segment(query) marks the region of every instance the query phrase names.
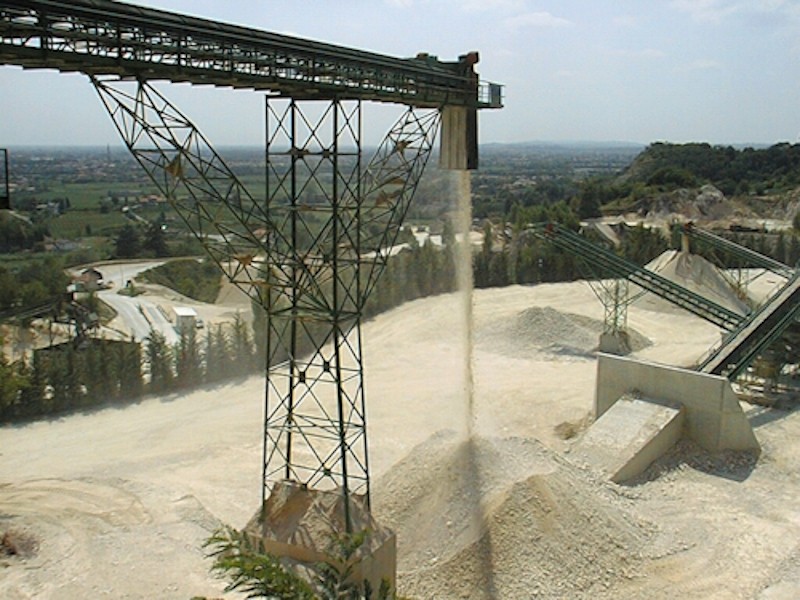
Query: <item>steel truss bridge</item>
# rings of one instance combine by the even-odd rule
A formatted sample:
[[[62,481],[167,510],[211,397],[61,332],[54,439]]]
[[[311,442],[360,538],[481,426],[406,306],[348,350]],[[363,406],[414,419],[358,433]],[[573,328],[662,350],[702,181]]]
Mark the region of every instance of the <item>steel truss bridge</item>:
[[[474,69],[478,53],[469,53],[448,64],[424,54],[410,59],[392,57],[105,0],[0,0],[0,64],[87,74],[130,151],[228,278],[266,311],[266,376],[262,504],[273,484],[286,479],[315,489],[337,490],[342,493],[347,531],[351,531],[351,503],[357,501],[369,508],[369,472],[360,324],[363,308],[389,258],[386,250],[394,244],[442,124],[442,165],[451,168],[474,168],[477,163],[477,109],[502,107],[501,87],[481,84]],[[266,189],[263,194],[246,189],[194,123],[152,85],[157,80],[266,91]],[[401,104],[404,110],[371,159],[364,160],[361,141],[363,100]]]

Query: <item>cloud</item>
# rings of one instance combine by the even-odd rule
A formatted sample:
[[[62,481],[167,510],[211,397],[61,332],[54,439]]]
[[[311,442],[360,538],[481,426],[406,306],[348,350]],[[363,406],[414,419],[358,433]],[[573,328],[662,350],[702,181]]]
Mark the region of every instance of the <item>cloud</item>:
[[[409,8],[414,5],[414,0],[385,0],[387,4],[401,8]]]
[[[548,12],[530,12],[507,18],[504,22],[506,26],[512,29],[520,29],[529,27],[546,28],[558,28],[572,25],[573,23],[567,19],[555,16]]]

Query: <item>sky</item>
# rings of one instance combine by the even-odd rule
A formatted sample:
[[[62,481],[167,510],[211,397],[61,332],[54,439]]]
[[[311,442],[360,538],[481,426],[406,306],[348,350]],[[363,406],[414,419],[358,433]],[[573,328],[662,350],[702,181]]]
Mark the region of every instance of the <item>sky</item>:
[[[505,109],[480,112],[481,143],[541,141],[706,142],[717,144],[800,142],[800,0],[204,0],[138,0],[138,4],[407,58],[424,51],[449,61],[473,49],[481,53],[477,68],[483,80],[505,84]],[[120,143],[110,120],[85,76],[0,66],[0,147],[24,145],[100,145]],[[262,145],[263,136],[263,93],[163,84],[160,88],[216,145]],[[399,106],[365,107],[365,137],[368,143],[379,141],[400,110]]]

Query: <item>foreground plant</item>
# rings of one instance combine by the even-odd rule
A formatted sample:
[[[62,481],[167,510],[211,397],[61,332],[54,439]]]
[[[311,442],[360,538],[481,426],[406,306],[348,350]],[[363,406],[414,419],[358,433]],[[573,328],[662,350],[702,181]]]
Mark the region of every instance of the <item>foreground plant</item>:
[[[389,582],[384,579],[376,597],[369,581],[357,582],[353,580],[356,553],[366,540],[366,531],[354,534],[333,535],[325,561],[300,567],[304,574],[281,563],[280,559],[266,551],[262,542],[229,526],[222,526],[204,544],[208,556],[214,559],[211,571],[218,577],[230,580],[224,591],[235,591],[246,594],[246,598],[266,598],[284,600],[387,600],[392,597]]]

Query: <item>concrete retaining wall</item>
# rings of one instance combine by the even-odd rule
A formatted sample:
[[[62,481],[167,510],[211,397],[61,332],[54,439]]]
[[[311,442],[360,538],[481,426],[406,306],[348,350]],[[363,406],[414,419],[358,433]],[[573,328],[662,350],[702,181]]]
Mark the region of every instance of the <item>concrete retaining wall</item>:
[[[619,398],[629,393],[680,404],[685,408],[685,428],[688,436],[710,452],[716,452],[727,449],[736,450],[760,449],[758,442],[727,379],[719,376],[607,354],[599,354],[595,401],[595,418],[602,416]]]

